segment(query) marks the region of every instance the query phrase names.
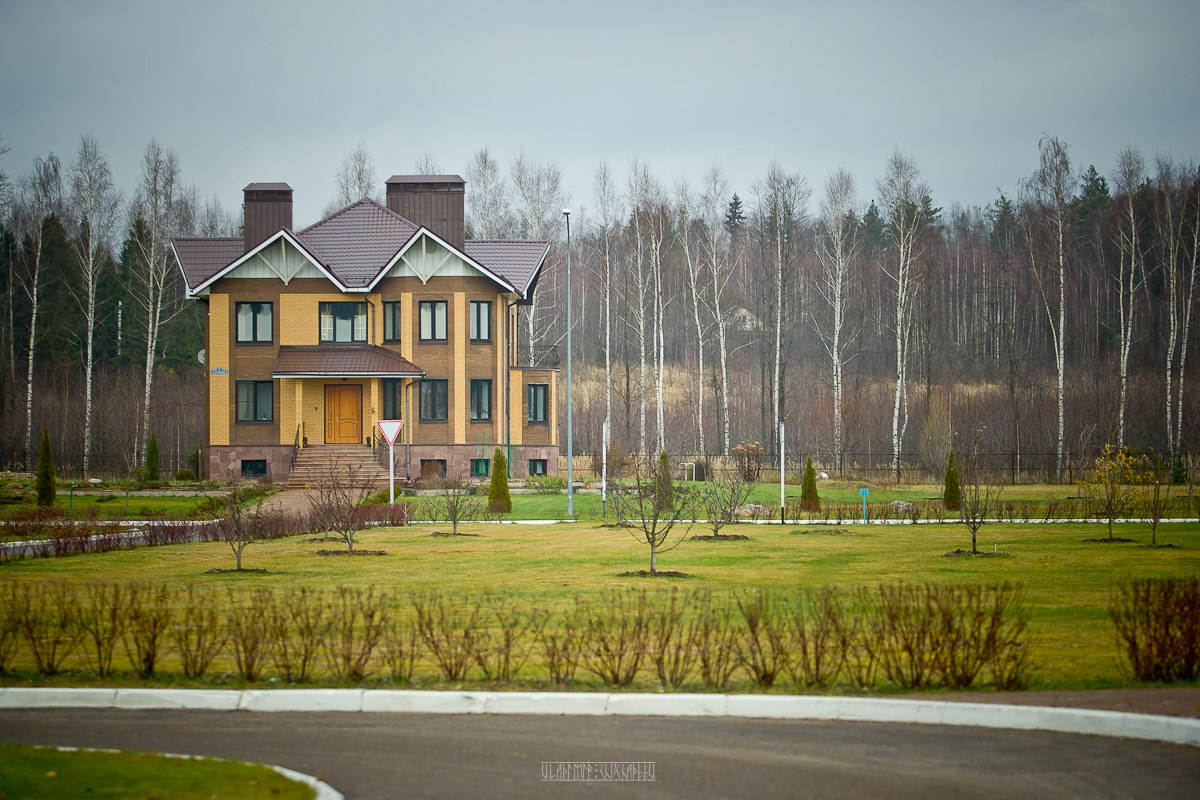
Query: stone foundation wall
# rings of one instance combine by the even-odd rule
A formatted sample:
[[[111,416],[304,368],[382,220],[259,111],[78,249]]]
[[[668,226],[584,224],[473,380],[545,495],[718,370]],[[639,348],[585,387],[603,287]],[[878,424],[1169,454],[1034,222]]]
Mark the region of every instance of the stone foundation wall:
[[[266,460],[266,480],[279,483],[287,482],[289,475],[289,466],[292,454],[292,446],[211,446],[207,448],[207,478],[211,480],[228,481],[242,480],[242,460]]]
[[[404,445],[398,443],[395,448],[395,474],[398,481],[407,478],[414,480],[420,477],[421,460],[445,460],[447,477],[471,478],[471,460],[480,457],[492,458],[495,447],[488,449],[482,457],[478,445],[412,445],[409,465],[406,471],[406,453]],[[523,479],[528,476],[530,459],[546,459],[547,474],[558,474],[559,447],[555,446],[512,446],[511,451],[511,466],[510,473],[513,479]],[[508,449],[501,445],[501,450],[508,456]]]

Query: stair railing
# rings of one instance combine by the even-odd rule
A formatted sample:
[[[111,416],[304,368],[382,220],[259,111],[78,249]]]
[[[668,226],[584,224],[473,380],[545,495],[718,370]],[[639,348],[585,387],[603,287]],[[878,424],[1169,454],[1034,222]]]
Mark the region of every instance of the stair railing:
[[[289,475],[293,471],[300,447],[302,436],[302,423],[297,426],[292,449],[289,465]]]

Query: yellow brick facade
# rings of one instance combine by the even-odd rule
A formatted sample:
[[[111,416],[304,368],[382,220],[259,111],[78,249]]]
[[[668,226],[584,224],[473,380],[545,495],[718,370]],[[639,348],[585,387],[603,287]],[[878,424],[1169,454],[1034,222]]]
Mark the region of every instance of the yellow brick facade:
[[[209,443],[215,445],[230,445],[230,420],[231,414],[229,400],[231,388],[229,341],[230,333],[228,322],[230,305],[228,295],[213,295],[209,301],[210,318],[206,365],[209,369]]]

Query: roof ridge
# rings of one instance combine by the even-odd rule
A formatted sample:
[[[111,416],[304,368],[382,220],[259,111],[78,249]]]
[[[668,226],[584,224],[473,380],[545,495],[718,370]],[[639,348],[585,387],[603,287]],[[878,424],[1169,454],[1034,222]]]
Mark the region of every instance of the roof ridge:
[[[489,238],[487,239],[467,239],[464,243],[469,244],[473,242],[480,243],[524,243],[547,244],[552,241],[548,239],[503,239]]]
[[[364,197],[338,210],[297,232],[301,236],[319,226],[325,224],[362,205],[366,204],[393,216],[402,221],[419,228],[420,226],[395,212],[370,196]]]

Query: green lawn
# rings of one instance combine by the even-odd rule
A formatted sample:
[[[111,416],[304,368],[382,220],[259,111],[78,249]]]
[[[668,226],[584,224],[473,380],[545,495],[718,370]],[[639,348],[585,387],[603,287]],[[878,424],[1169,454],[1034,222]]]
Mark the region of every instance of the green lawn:
[[[126,751],[116,752],[66,751],[50,747],[6,744],[0,746],[0,797],[48,799],[162,797],[178,800],[207,800],[214,797],[268,797],[292,800],[315,797],[315,791],[310,787],[296,782],[265,766],[211,759],[189,759]]]
[[[1162,524],[1158,540],[1178,546],[1173,549],[1150,549],[1131,544],[1083,543],[1084,538],[1103,536],[1103,526],[1076,524],[989,524],[980,531],[980,550],[1007,552],[1009,557],[944,557],[946,551],[970,546],[969,534],[961,524],[848,526],[841,532],[822,532],[812,526],[740,525],[725,529],[750,536],[749,542],[688,542],[659,557],[659,569],[687,572],[686,579],[622,577],[620,573],[648,567],[648,550],[622,529],[580,522],[545,525],[469,524],[462,529],[478,537],[432,537],[431,532],[449,530],[445,523],[368,531],[360,537],[359,548],[387,550],[386,556],[349,559],[316,555],[316,549],[338,547],[298,537],[250,546],[245,553],[245,567],[267,569],[265,574],[208,574],[206,569],[233,567],[233,556],[224,544],[194,544],[12,563],[0,567],[0,581],[51,579],[79,582],[94,580],[161,581],[176,586],[297,587],[376,586],[406,601],[411,590],[438,589],[453,593],[505,592],[551,608],[565,607],[575,595],[589,596],[611,589],[669,585],[726,590],[870,585],[899,581],[968,584],[1014,581],[1025,584],[1031,621],[1034,687],[1082,687],[1126,684],[1107,609],[1113,587],[1126,577],[1193,575],[1200,567],[1200,523]],[[1149,542],[1146,525],[1118,525],[1116,536]]]

